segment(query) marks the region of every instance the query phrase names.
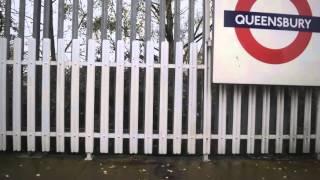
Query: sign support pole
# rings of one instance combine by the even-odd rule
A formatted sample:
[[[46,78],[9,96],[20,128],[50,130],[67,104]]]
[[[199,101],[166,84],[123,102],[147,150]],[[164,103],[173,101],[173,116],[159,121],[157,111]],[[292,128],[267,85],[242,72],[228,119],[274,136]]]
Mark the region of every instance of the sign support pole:
[[[211,108],[212,104],[211,99],[211,59],[212,59],[211,52],[211,48],[210,27],[210,0],[203,0],[204,14],[204,21],[203,46],[204,62],[206,69],[205,67],[204,82],[204,109],[203,132],[203,160],[205,161],[209,161],[209,157],[211,144]]]

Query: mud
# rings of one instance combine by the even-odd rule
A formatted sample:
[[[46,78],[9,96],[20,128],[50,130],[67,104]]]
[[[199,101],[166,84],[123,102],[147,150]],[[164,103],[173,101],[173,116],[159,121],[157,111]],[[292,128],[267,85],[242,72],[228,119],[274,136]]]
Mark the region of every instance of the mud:
[[[275,180],[279,179],[302,180],[320,180],[320,162],[310,157],[297,157],[273,158],[267,157],[260,158],[248,157],[218,157],[211,158],[211,162],[202,162],[200,157],[166,157],[132,156],[95,156],[93,161],[84,161],[82,156],[56,155],[28,155],[0,153],[0,179],[33,180],[41,179],[48,180],[103,180],[108,179],[113,180],[117,179],[132,180],[157,179],[194,180],[206,179],[219,180]]]

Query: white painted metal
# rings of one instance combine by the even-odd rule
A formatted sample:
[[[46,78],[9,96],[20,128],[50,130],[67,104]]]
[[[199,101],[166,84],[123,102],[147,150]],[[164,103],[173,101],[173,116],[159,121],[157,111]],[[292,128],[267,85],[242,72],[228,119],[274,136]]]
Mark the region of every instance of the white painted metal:
[[[304,119],[304,130],[303,137],[304,135],[303,142],[303,153],[310,153],[310,144],[311,126],[311,118],[312,100],[312,91],[310,88],[306,90],[305,98]]]
[[[108,149],[109,139],[108,135],[109,133],[109,100],[110,72],[110,43],[108,40],[103,40],[102,45],[102,61],[104,64],[104,66],[102,66],[101,79],[101,96],[100,125],[100,132],[101,136],[100,141],[100,152],[103,153],[108,153]]]
[[[219,85],[219,114],[218,123],[219,121],[218,128],[218,154],[225,154],[226,150],[226,117],[227,99],[227,89],[226,85]]]
[[[87,71],[86,92],[86,105],[85,126],[85,130],[86,134],[85,141],[85,152],[88,153],[93,153],[94,147],[94,106],[95,86],[95,60],[96,56],[95,51],[96,45],[95,40],[90,39],[89,41],[88,39],[88,45],[87,60],[89,64],[87,67]]]
[[[123,119],[124,99],[124,41],[119,40],[117,43],[116,59],[117,63],[116,78],[116,87],[115,108],[115,136],[116,134],[115,141],[115,153],[118,154],[122,154],[123,152]]]
[[[284,90],[282,87],[278,87],[277,90],[277,108],[276,125],[276,153],[280,154],[281,153],[283,152],[283,130],[284,112]]]
[[[183,44],[182,42],[178,42],[176,43],[175,56],[176,65],[175,74],[175,78],[174,99],[174,130],[173,135],[174,133],[173,146],[173,154],[179,154],[181,153],[181,149],[182,123],[182,103],[183,91],[182,93],[183,85],[183,67],[182,69],[183,61]]]
[[[295,89],[294,88],[291,92],[291,102],[290,119],[290,134],[289,149],[289,153],[296,153],[297,135],[297,129],[298,111],[298,91]]]
[[[13,95],[12,99],[13,103],[13,109],[12,113],[13,121],[13,151],[21,151],[21,133],[20,135],[21,129],[21,79],[22,81],[21,72],[21,63],[22,59],[21,54],[21,47],[22,43],[20,38],[16,38],[14,41],[14,55],[13,76]]]
[[[7,59],[7,40],[4,38],[0,38],[0,151],[5,151],[6,149],[6,111],[7,107],[6,98],[6,79],[7,67],[6,63]]]
[[[41,113],[42,124],[41,122],[42,128],[42,151],[45,152],[49,152],[50,150],[50,57],[50,39],[44,39],[43,42],[43,55],[42,76],[42,109]]]
[[[316,122],[317,122],[316,125],[316,143],[315,147],[316,147],[315,151],[318,155],[319,158],[320,152],[320,92],[318,89],[317,91],[317,107]]]
[[[132,57],[131,62],[132,60],[131,78],[130,105],[130,153],[133,154],[137,154],[138,152],[138,128],[139,108],[139,42],[137,41],[133,41],[132,44]]]
[[[263,97],[262,121],[262,135],[261,152],[262,154],[266,154],[269,153],[269,138],[270,114],[270,87],[268,86],[264,86],[263,89]]]
[[[35,116],[36,106],[35,102],[36,74],[36,64],[35,66],[36,58],[36,41],[34,38],[30,38],[28,42],[29,42],[29,46],[30,48],[28,54],[28,67],[27,94],[27,129],[28,133],[27,142],[27,150],[30,152],[34,152],[35,150]]]
[[[124,139],[128,139],[130,138],[130,134],[128,133],[123,133],[123,137]],[[218,139],[218,135],[217,134],[213,134],[209,137],[212,139],[216,140]],[[197,134],[196,137],[196,139],[202,140],[204,136],[202,135],[204,134]],[[290,139],[290,135],[284,135],[282,136],[283,140],[288,140]],[[139,133],[138,136],[139,139],[144,139],[145,135],[143,133]],[[100,134],[99,132],[95,132],[94,134],[94,138],[100,138]],[[274,140],[276,139],[276,135],[269,135],[269,140]],[[228,140],[232,140],[233,136],[231,135],[227,135],[224,137]],[[261,140],[262,139],[262,135],[255,135],[255,139]],[[84,137],[86,136],[85,132],[80,132],[79,135],[79,137]],[[182,138],[183,139],[187,140],[188,139],[188,135],[183,133]],[[21,131],[21,136],[27,136],[27,131]],[[56,137],[56,132],[50,132],[50,137]],[[159,134],[153,134],[153,136],[151,136],[155,139],[159,139]],[[13,132],[11,131],[7,131],[6,134],[8,136],[12,136],[13,134]],[[40,137],[42,135],[41,132],[36,132],[35,135],[36,137]],[[115,138],[115,134],[113,133],[109,133],[109,138]],[[167,137],[167,139],[173,139],[173,134],[168,134]],[[303,140],[303,136],[304,135],[300,134],[298,136],[297,134],[297,139],[299,139]],[[66,132],[65,135],[65,137],[71,137],[71,133],[70,132]],[[245,140],[246,138],[247,140],[247,135],[240,135],[240,138]],[[313,134],[310,136],[312,140],[316,138],[316,134]]]
[[[254,150],[255,140],[254,136],[255,134],[255,130],[256,112],[256,86],[250,86],[249,88],[249,92],[248,109],[248,131],[247,148],[247,153],[250,154],[254,154]]]
[[[304,104],[304,128],[303,133],[297,134],[298,108],[298,91],[294,87],[291,93],[290,126],[290,135],[283,135],[284,113],[284,89],[280,86],[277,90],[276,134],[269,135],[270,111],[270,86],[263,86],[262,119],[262,135],[255,135],[256,111],[256,86],[250,86],[249,90],[248,113],[248,135],[241,135],[241,112],[242,90],[241,85],[234,85],[233,100],[233,135],[226,135],[227,97],[227,85],[219,85],[219,121],[218,134],[211,134],[211,100],[209,67],[197,64],[197,43],[190,43],[190,64],[183,64],[183,49],[181,41],[176,46],[176,64],[168,65],[168,42],[162,42],[160,54],[161,64],[153,64],[154,47],[151,42],[147,42],[146,63],[139,63],[139,41],[134,41],[132,45],[132,63],[124,62],[124,41],[118,41],[116,58],[117,62],[110,58],[110,41],[104,40],[102,44],[102,62],[95,62],[95,40],[89,40],[88,57],[88,62],[79,62],[80,56],[79,40],[72,40],[72,62],[64,62],[63,39],[58,40],[58,52],[57,61],[50,62],[50,39],[43,39],[43,61],[36,61],[35,49],[36,44],[35,39],[29,40],[27,61],[21,62],[21,39],[14,40],[14,61],[6,61],[6,39],[0,37],[0,151],[6,150],[6,136],[12,136],[14,151],[21,151],[21,137],[27,137],[27,151],[35,151],[35,137],[42,137],[42,151],[47,153],[50,149],[50,136],[57,139],[57,152],[65,152],[64,137],[71,137],[71,152],[79,152],[79,137],[84,137],[86,142],[85,150],[90,156],[94,148],[94,138],[100,138],[100,153],[108,153],[110,137],[115,139],[115,153],[119,154],[123,153],[123,139],[130,139],[130,153],[134,154],[138,153],[138,139],[144,140],[144,154],[153,154],[153,140],[159,139],[159,154],[167,154],[167,139],[173,140],[174,154],[180,154],[182,139],[187,140],[188,144],[187,153],[193,155],[196,151],[196,140],[203,140],[203,153],[207,158],[210,153],[210,143],[212,139],[218,140],[218,154],[226,154],[226,140],[232,140],[232,154],[240,154],[240,140],[247,140],[247,154],[254,154],[255,140],[262,140],[261,153],[268,153],[269,139],[276,140],[276,153],[283,153],[283,140],[290,140],[289,153],[296,153],[297,140],[303,140],[303,153],[311,153],[310,141],[315,140],[316,153],[320,154],[320,97],[317,95],[317,126],[315,134],[311,134],[311,114],[313,95],[312,89],[307,89]],[[85,132],[79,133],[79,65],[87,67],[86,112],[86,127]],[[57,66],[57,128],[56,132],[50,132],[50,66]],[[65,70],[66,66],[71,66],[72,70],[71,91],[71,133],[64,132],[64,104]],[[13,66],[13,131],[6,131],[6,83],[7,66]],[[36,65],[42,66],[42,117],[42,132],[35,132]],[[167,134],[168,106],[168,69],[175,69],[174,114],[174,134]],[[131,68],[130,105],[130,133],[123,134],[124,98],[124,75],[125,68]],[[94,117],[95,69],[96,65],[102,68],[101,81],[100,132],[94,132]],[[145,86],[145,133],[138,133],[139,112],[139,72],[140,68],[146,69]],[[116,68],[115,133],[109,133],[109,115],[110,67]],[[159,134],[153,134],[153,118],[154,108],[153,104],[154,90],[154,68],[161,69],[160,81],[159,130]],[[21,132],[21,82],[22,76],[21,65],[27,66],[27,131]],[[183,85],[183,73],[189,69],[188,134],[182,134],[182,109]],[[200,100],[204,103],[204,109],[203,133],[196,134],[197,114],[197,105]],[[198,73],[198,69],[204,69],[204,89],[203,99],[197,99],[197,76],[203,76]]]
[[[188,119],[188,154],[195,154],[196,152],[196,138],[195,140],[196,135],[196,131],[197,111],[197,48],[196,43],[191,43],[189,52],[190,56],[189,55],[190,60],[190,64],[191,68],[189,70],[189,90]]]
[[[146,71],[145,100],[145,134],[144,149],[144,153],[147,154],[152,154],[152,147],[153,141],[152,137],[153,131],[153,112],[154,92],[154,66],[153,68],[154,60],[154,53],[153,55],[154,49],[154,45],[152,41],[148,41],[146,44],[146,65],[147,63]]]
[[[79,87],[80,75],[79,71],[80,49],[80,44],[78,39],[73,39],[72,42],[72,62],[71,83],[71,133],[72,134],[71,139],[71,153],[75,153],[79,152]]]
[[[167,137],[168,109],[168,58],[169,46],[167,41],[165,41],[161,43],[161,63],[160,92],[160,100],[159,121],[159,154],[166,154],[167,152]]]
[[[233,130],[232,135],[233,133],[232,148],[232,153],[235,154],[239,154],[240,152],[240,144],[241,126],[241,111],[242,93],[242,86],[240,85],[234,85],[233,104]]]
[[[57,67],[57,73],[56,100],[56,132],[57,130],[56,146],[57,152],[64,152],[64,133],[65,125],[64,127],[65,105],[65,65],[64,54],[65,56],[64,47],[64,39],[58,39],[58,44],[57,49],[58,47],[57,62],[58,62]]]
[[[210,137],[211,133],[211,122],[212,112],[211,114],[212,108],[212,98],[211,94],[212,88],[212,60],[213,52],[211,32],[210,27],[211,21],[210,14],[211,16],[210,0],[204,0],[203,3],[203,14],[204,18],[203,25],[203,47],[202,49],[204,65],[205,66],[204,73],[204,88],[203,92],[204,92],[203,102],[204,106],[203,113],[204,113],[203,120],[203,132],[204,136],[203,141],[203,154],[206,155],[210,154],[211,148],[211,141]]]

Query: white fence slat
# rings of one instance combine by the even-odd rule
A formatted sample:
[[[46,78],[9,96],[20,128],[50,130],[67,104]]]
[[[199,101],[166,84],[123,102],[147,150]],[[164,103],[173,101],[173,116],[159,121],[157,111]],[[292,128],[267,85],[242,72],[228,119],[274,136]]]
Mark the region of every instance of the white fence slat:
[[[196,130],[197,110],[197,50],[196,43],[190,43],[190,48],[189,52],[190,56],[189,55],[190,60],[189,79],[189,93],[188,98],[189,96],[188,113],[188,154],[195,154],[196,152]]]
[[[167,152],[167,133],[168,113],[168,58],[169,46],[167,41],[165,41],[161,43],[161,60],[160,89],[160,98],[159,127],[159,136],[160,134],[159,141],[159,154],[166,154]]]
[[[80,43],[78,39],[73,39],[72,42],[72,62],[71,83],[71,119],[71,153],[75,153],[79,152],[79,91],[80,71],[79,67],[80,51]]]
[[[6,84],[7,80],[6,79],[7,67],[6,63],[7,59],[7,40],[4,38],[0,38],[0,151],[5,151],[6,149],[6,107]]]
[[[27,138],[27,149],[30,153],[35,151],[35,117],[36,119],[35,113],[36,109],[35,108],[35,102],[36,74],[36,63],[35,65],[36,57],[36,41],[33,37],[29,41],[28,63],[28,67],[27,88],[27,133],[28,131]]]
[[[146,71],[145,100],[145,134],[144,149],[144,153],[147,154],[152,154],[152,147],[153,141],[152,137],[153,131],[153,116],[154,88],[154,66],[153,68],[154,60],[154,55],[153,53],[154,49],[154,45],[152,41],[148,41],[146,44]]]
[[[303,153],[310,153],[310,145],[311,127],[311,118],[312,100],[312,91],[311,89],[307,89],[306,91],[305,98],[304,119],[304,126],[303,143]]]
[[[42,122],[42,151],[45,152],[49,152],[50,150],[50,51],[50,43],[51,43],[50,39],[43,39],[43,55],[42,76],[42,112],[41,116]]]
[[[175,59],[176,63],[175,76],[174,100],[174,129],[173,136],[174,134],[173,145],[173,154],[179,154],[181,153],[181,149],[182,127],[182,107],[183,87],[183,67],[182,69],[183,63],[183,46],[182,42],[177,42],[176,45]]]
[[[13,151],[21,151],[21,79],[22,81],[21,72],[21,48],[22,42],[20,38],[16,38],[14,41],[14,55],[13,76],[13,100],[12,98],[13,104],[13,109],[12,113],[13,121]]]
[[[56,97],[56,132],[57,130],[56,146],[57,152],[64,152],[65,147],[64,146],[64,133],[65,125],[64,127],[65,105],[65,65],[64,54],[65,56],[64,47],[64,39],[58,39],[58,43],[57,48],[58,48],[57,59],[57,76]]]
[[[218,123],[219,121],[218,130],[218,154],[225,154],[226,150],[226,117],[227,99],[227,86],[225,85],[219,85],[219,114]]]
[[[248,109],[248,131],[247,148],[247,153],[250,154],[254,154],[254,150],[255,140],[254,136],[255,134],[255,130],[256,112],[256,86],[253,86],[253,85],[249,87],[249,92]]]
[[[289,153],[296,153],[297,135],[297,129],[298,111],[298,91],[295,89],[294,88],[291,92],[291,102],[290,119],[290,134],[289,149]]]
[[[283,130],[284,112],[284,90],[282,87],[278,87],[277,90],[277,107],[276,124],[276,153],[279,154],[283,152]]]
[[[101,133],[100,142],[100,152],[103,153],[108,153],[108,149],[109,139],[108,135],[109,133],[109,96],[110,76],[110,59],[109,61],[110,55],[110,42],[107,40],[103,40],[102,45],[102,63],[103,63],[101,75],[101,96],[100,125],[100,135]]]
[[[241,125],[241,111],[242,93],[242,86],[238,85],[234,85],[234,93],[233,98],[234,96],[233,103],[233,132],[232,149],[232,153],[235,154],[239,154],[240,152],[240,143]]]
[[[269,138],[270,114],[270,87],[268,86],[264,86],[263,89],[263,99],[262,116],[262,135],[261,152],[262,154],[266,154],[269,153]]]
[[[315,152],[318,154],[320,154],[320,92],[318,88],[317,93],[317,107],[316,122],[317,120],[316,127],[316,140],[315,149],[316,147]]]
[[[86,134],[85,141],[85,152],[88,153],[92,153],[94,149],[94,106],[95,86],[95,57],[96,53],[95,51],[96,45],[95,40],[89,39],[88,42],[88,51],[87,55],[88,55],[87,59],[88,63],[87,70],[86,92],[86,105],[85,126],[85,130]]]
[[[138,127],[139,107],[139,42],[137,41],[133,41],[132,44],[132,60],[131,58],[132,65],[131,74],[131,78],[130,105],[130,153],[133,154],[137,154],[138,152]]]
[[[115,153],[118,154],[122,154],[123,152],[123,120],[124,100],[124,41],[120,40],[117,43],[116,59],[117,63],[116,78],[116,89],[115,110]]]

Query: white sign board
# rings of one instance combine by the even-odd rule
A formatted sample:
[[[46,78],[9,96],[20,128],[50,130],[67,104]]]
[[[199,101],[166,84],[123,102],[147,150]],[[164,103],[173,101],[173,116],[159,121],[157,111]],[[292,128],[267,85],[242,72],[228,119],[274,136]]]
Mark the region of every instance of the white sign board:
[[[213,83],[248,84],[289,85],[312,86],[320,86],[320,0],[215,0],[214,35]]]

